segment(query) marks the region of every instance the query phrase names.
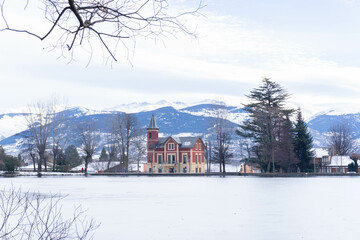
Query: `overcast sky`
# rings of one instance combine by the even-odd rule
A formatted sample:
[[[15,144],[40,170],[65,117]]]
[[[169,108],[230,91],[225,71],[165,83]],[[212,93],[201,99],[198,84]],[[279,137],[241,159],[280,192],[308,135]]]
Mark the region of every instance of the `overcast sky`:
[[[195,17],[188,20],[189,27],[196,30],[198,38],[179,36],[175,38],[169,36],[157,41],[150,39],[138,39],[134,52],[132,42],[127,43],[131,50],[119,49],[119,62],[107,64],[95,56],[87,67],[89,55],[76,55],[75,60],[69,63],[69,58],[63,58],[58,50],[48,51],[49,41],[42,42],[28,35],[0,31],[0,113],[24,106],[34,101],[55,95],[66,98],[70,105],[98,109],[106,108],[125,103],[146,101],[153,102],[163,99],[174,101],[193,102],[205,99],[219,99],[231,104],[240,104],[246,102],[245,96],[251,89],[260,85],[262,77],[269,77],[278,82],[292,94],[291,103],[313,113],[331,108],[339,108],[346,107],[346,111],[360,108],[360,20],[360,0],[304,0],[300,1],[284,0],[206,0],[202,3],[207,6],[202,11],[204,17]],[[11,0],[17,8],[9,7],[6,13],[9,19],[15,19],[14,24],[28,26],[41,31],[41,22],[45,22],[40,14],[31,15],[31,10],[23,11],[25,0]],[[171,0],[179,9],[187,9],[195,7],[194,0]]]

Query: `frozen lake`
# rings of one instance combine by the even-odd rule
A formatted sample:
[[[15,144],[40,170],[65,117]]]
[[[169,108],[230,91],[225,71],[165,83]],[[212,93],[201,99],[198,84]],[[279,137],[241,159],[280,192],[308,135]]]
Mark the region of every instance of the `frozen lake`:
[[[272,239],[276,240],[283,239],[344,239],[357,238],[360,234],[360,211],[358,207],[360,200],[360,177],[322,177],[300,178],[212,177],[94,177],[46,177],[40,178],[32,177],[0,178],[1,186],[21,186],[23,190],[38,191],[42,193],[60,193],[69,195],[63,201],[63,210],[68,211],[73,209],[74,204],[80,204],[88,210],[88,216],[92,217],[102,224],[95,234],[95,239],[137,239],[141,240],[146,239],[160,240],[165,239]]]

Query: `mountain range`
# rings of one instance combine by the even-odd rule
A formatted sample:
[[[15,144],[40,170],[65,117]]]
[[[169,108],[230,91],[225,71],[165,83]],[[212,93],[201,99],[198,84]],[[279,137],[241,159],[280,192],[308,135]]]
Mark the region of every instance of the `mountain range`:
[[[67,142],[80,146],[79,133],[75,131],[77,124],[92,121],[96,123],[96,130],[102,134],[108,133],[109,123],[108,119],[117,114],[122,112],[126,112],[136,117],[138,126],[145,129],[149,123],[152,114],[156,116],[157,123],[160,129],[160,136],[178,135],[189,136],[200,135],[207,138],[215,121],[215,110],[223,103],[206,100],[202,102],[188,105],[181,102],[175,102],[161,101],[154,104],[148,103],[136,103],[120,105],[100,111],[77,107],[69,108],[63,112],[67,119],[65,123],[66,127],[64,133],[67,137]],[[335,114],[332,110],[314,115],[307,122],[314,141],[315,147],[327,147],[326,139],[328,131],[333,124],[340,122],[344,122],[351,126],[353,133],[355,139],[360,140],[360,113],[342,114]],[[7,113],[0,115],[0,145],[3,146],[7,153],[15,155],[21,151],[23,137],[27,130],[26,113]],[[228,124],[235,129],[249,115],[239,106],[226,106],[228,112],[227,116]],[[104,137],[98,149],[99,152],[105,143]],[[238,140],[235,135],[234,144]]]

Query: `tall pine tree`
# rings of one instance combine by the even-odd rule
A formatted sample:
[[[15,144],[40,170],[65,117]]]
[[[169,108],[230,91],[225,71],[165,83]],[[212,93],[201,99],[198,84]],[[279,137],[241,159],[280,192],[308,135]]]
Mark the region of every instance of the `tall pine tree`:
[[[282,123],[284,116],[285,116],[293,111],[284,107],[285,102],[289,98],[289,94],[277,83],[267,78],[263,78],[261,86],[252,90],[248,96],[250,103],[245,105],[245,109],[249,114],[250,118],[241,125],[242,130],[237,132],[240,136],[253,139],[255,144],[253,150],[256,154],[262,167],[266,172],[275,171],[275,164],[276,160],[275,158],[278,141],[277,137],[279,133],[279,124]]]
[[[311,135],[308,129],[308,127],[304,120],[302,116],[302,113],[300,109],[298,109],[297,112],[296,122],[294,130],[294,147],[295,153],[297,157],[300,161],[299,166],[301,171],[304,172],[312,171],[313,169],[311,166],[311,161],[314,157],[314,154],[312,150],[313,146],[313,140]]]

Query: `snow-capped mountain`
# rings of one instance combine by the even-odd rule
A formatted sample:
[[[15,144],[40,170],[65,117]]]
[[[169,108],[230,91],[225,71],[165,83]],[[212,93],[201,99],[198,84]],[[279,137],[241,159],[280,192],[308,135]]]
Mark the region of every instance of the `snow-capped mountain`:
[[[27,129],[27,122],[25,116],[27,114],[17,113],[9,113],[7,114],[1,114],[0,117],[0,140],[1,140],[17,133]]]
[[[187,104],[180,102],[175,102],[161,101],[154,104],[148,103],[136,103],[121,105],[100,111],[91,110],[86,108],[76,107],[65,110],[64,113],[67,116],[65,135],[67,135],[68,142],[76,145],[80,145],[79,134],[76,130],[78,125],[85,122],[92,121],[96,123],[96,131],[103,135],[102,145],[106,143],[104,137],[109,130],[109,119],[122,111],[130,113],[136,117],[139,127],[146,128],[153,113],[156,117],[161,136],[176,135],[197,135],[208,136],[215,121],[216,113],[216,109],[223,103],[210,100],[206,100],[202,102],[194,104]],[[325,147],[327,133],[331,126],[339,122],[345,122],[354,130],[354,137],[360,141],[360,113],[342,114],[334,114],[334,111],[326,111],[315,115],[309,119],[308,124],[314,139],[314,143],[316,147]],[[20,150],[22,141],[27,128],[26,113],[9,113],[0,115],[0,145],[3,145],[8,153],[17,154]],[[227,117],[229,125],[235,128],[249,116],[240,106],[226,106],[228,113]],[[100,150],[102,146],[97,149]]]

